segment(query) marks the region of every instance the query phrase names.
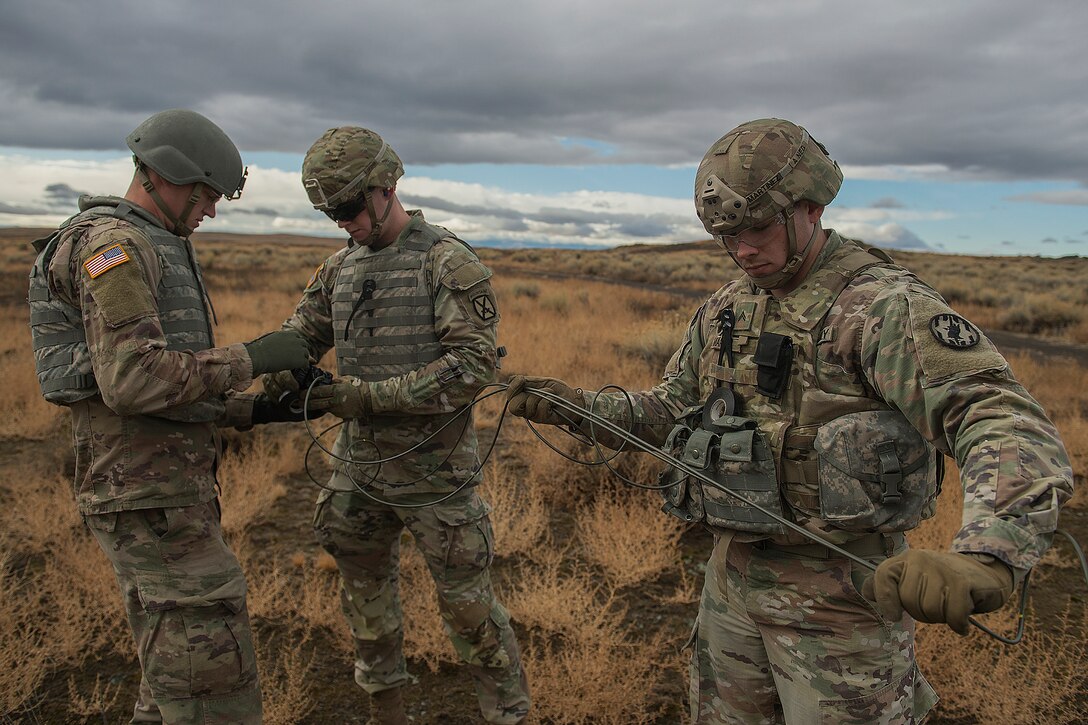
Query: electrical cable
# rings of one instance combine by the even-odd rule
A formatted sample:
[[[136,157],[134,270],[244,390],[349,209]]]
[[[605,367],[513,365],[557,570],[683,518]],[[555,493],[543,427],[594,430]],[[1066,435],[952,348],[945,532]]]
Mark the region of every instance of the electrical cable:
[[[540,433],[531,421],[525,420],[532,433],[551,450],[567,460],[583,466],[603,466],[627,485],[645,490],[661,490],[670,488],[676,484],[655,485],[638,483],[621,474],[611,465],[627,444],[757,510],[789,529],[872,572],[876,571],[878,564],[853,554],[740,494],[702,472],[596,413],[597,397],[606,390],[615,389],[625,396],[632,425],[635,418],[633,401],[629,391],[617,385],[607,385],[598,390],[588,410],[540,388],[526,388],[529,392],[553,404],[570,429],[561,428],[566,434],[584,445],[592,445],[598,455],[596,462],[577,459],[561,450]],[[310,469],[309,457],[315,447],[333,459],[358,467],[377,466],[375,474],[362,485],[347,471],[342,471],[356,491],[376,503],[396,508],[414,509],[437,505],[457,495],[476,479],[493,453],[506,418],[509,401],[504,402],[492,439],[478,465],[451,491],[423,503],[407,504],[380,497],[366,490],[376,484],[393,487],[413,485],[435,474],[449,459],[458,446],[451,446],[446,456],[435,468],[415,479],[405,482],[384,481],[378,478],[382,464],[407,456],[428,443],[460,417],[465,417],[458,441],[463,438],[468,429],[471,410],[482,401],[507,390],[506,384],[490,384],[481,387],[469,402],[452,413],[449,419],[436,430],[409,448],[384,458],[376,443],[364,440],[351,442],[345,457],[334,453],[320,442],[320,438],[344,424],[343,420],[328,427],[315,436],[309,416],[309,397],[317,379],[306,390],[303,407],[303,422],[311,440],[304,457],[304,466],[309,479],[322,490],[343,493],[352,491],[332,488],[320,482]],[[1023,637],[1031,571],[1022,580],[1018,604],[1017,627],[1013,637],[1005,637],[970,616],[968,623],[1007,645],[1019,644]],[[605,455],[597,436],[598,427],[619,439],[622,445],[609,456]],[[1060,529],[1056,531],[1069,540],[1078,558],[1083,574],[1088,582],[1088,563],[1080,546],[1068,532]],[[356,444],[373,444],[378,458],[359,461],[351,455]],[[577,431],[585,421],[589,426],[588,438]],[[580,416],[582,420],[576,420],[567,413]]]
[[[859,557],[803,528],[754,502],[673,456],[633,435],[590,410],[586,410],[545,390],[530,388],[530,392],[570,412],[582,415],[591,424],[591,435],[596,445],[596,438],[592,425],[598,425],[616,437],[653,456],[665,463],[719,490],[768,516],[790,529],[875,573],[878,564]],[[968,622],[990,636],[1006,644],[1017,644],[1023,639],[1030,573],[1022,580],[1018,608],[1018,623],[1016,633],[1010,638],[995,632],[972,617],[968,617]],[[1088,581],[1088,563],[1079,545],[1071,535],[1062,530],[1057,530],[1071,542],[1079,559],[1086,581]],[[617,388],[630,398],[629,394],[618,386],[611,385],[601,389]]]
[[[304,457],[304,467],[309,478],[318,488],[336,493],[350,493],[350,490],[332,488],[319,481],[311,472],[309,458],[315,446],[331,458],[356,467],[379,466],[374,476],[361,485],[346,469],[340,471],[349,480],[356,491],[376,503],[396,508],[415,509],[437,505],[451,499],[473,483],[494,451],[506,416],[507,406],[503,406],[493,437],[478,465],[450,492],[441,494],[435,498],[421,503],[402,503],[378,496],[366,490],[376,484],[392,487],[404,487],[425,480],[442,468],[457,449],[457,445],[450,446],[446,456],[431,470],[410,481],[402,482],[381,481],[377,476],[382,464],[405,457],[427,444],[459,418],[464,416],[464,423],[458,438],[458,442],[463,438],[471,421],[470,411],[482,401],[505,391],[507,385],[493,384],[482,386],[467,404],[453,412],[449,419],[433,432],[409,448],[387,457],[381,457],[377,444],[372,441],[355,441],[350,444],[347,457],[336,454],[320,443],[320,438],[347,422],[342,420],[324,429],[318,436],[314,435],[309,416],[309,397],[316,380],[307,389],[303,404],[303,421],[311,440]],[[379,454],[378,458],[370,460],[358,460],[350,455],[356,444],[369,442]],[[490,392],[480,394],[491,388]]]

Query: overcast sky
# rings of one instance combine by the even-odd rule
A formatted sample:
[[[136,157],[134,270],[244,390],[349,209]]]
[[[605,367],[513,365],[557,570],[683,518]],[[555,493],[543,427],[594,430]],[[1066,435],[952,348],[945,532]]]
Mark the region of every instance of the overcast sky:
[[[675,2],[600,0],[414,2],[264,1],[204,2],[0,0],[0,225],[53,224],[68,214],[77,192],[122,192],[132,170],[122,138],[149,114],[170,107],[194,108],[216,121],[238,144],[252,171],[244,199],[227,205],[205,229],[336,233],[328,221],[309,210],[297,176],[303,152],[328,126],[366,125],[383,134],[409,166],[399,191],[404,199],[475,243],[604,244],[683,241],[705,237],[690,203],[695,165],[712,142],[738,123],[765,115],[789,118],[807,127],[843,166],[849,180],[825,218],[831,226],[876,243],[976,253],[1088,254],[1088,62],[1083,51],[1088,5],[1084,0],[1027,3],[1002,0]]]

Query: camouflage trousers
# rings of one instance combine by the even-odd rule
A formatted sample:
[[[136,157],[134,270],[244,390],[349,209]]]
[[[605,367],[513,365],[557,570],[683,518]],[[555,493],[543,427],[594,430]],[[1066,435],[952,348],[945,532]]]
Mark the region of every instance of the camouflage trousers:
[[[355,681],[370,694],[404,685],[409,680],[403,650],[402,612],[399,595],[399,550],[401,531],[407,527],[424,558],[437,589],[439,608],[448,637],[473,677],[483,718],[489,723],[520,723],[530,708],[529,687],[508,613],[493,594],[489,570],[494,554],[488,504],[471,488],[440,504],[418,508],[394,508],[374,501],[358,491],[323,492],[318,500],[313,526],[320,544],[335,558],[341,575],[341,604],[353,634],[356,654]],[[352,485],[334,474],[332,487],[343,489]]]
[[[898,622],[886,621],[860,593],[860,584],[870,572],[844,558],[817,558],[757,544],[731,542],[724,536],[717,540],[707,567],[691,657],[690,702],[692,722],[702,725],[729,723],[817,723],[856,724],[921,722],[936,701],[935,693],[916,668],[914,648],[914,622],[907,614]]]
[[[138,654],[143,676],[132,722],[215,725],[261,723],[262,704],[246,602],[246,586],[240,566],[222,538],[217,500],[183,507],[145,509],[85,516],[85,521],[114,568]]]

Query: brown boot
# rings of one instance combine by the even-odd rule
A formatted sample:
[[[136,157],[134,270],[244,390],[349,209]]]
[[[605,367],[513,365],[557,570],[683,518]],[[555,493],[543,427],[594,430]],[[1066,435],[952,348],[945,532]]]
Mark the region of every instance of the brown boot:
[[[405,712],[401,686],[375,693],[370,696],[370,718],[367,725],[409,725]]]

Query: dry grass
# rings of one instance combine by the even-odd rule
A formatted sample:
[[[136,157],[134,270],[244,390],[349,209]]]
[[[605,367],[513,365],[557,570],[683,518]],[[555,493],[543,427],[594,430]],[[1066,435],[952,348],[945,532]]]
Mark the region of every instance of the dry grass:
[[[495,539],[496,551],[504,556],[531,555],[546,536],[549,528],[549,512],[540,487],[530,485],[519,475],[517,467],[506,461],[495,461],[486,468],[482,493],[493,509],[491,516]]]
[[[601,568],[611,585],[618,588],[631,585],[654,577],[675,565],[683,524],[676,518],[664,515],[660,511],[660,499],[654,494],[638,494],[629,490],[615,490],[598,496],[590,509],[578,521],[579,536],[588,559]]]
[[[0,713],[14,713],[34,694],[49,672],[50,666],[45,632],[38,616],[42,600],[34,578],[19,575],[13,570],[9,554],[0,558],[0,666]],[[11,542],[5,537],[0,542],[6,552]]]
[[[32,357],[29,327],[29,307],[25,303],[18,305],[6,305],[0,308],[0,378],[5,381],[5,392],[0,402],[0,437],[40,438],[61,427],[68,427],[68,410],[47,403],[42,397],[38,385]]]
[[[659,715],[651,695],[663,667],[660,657],[664,649],[662,633],[646,638],[635,636],[624,622],[626,610],[611,590],[605,591],[586,570],[563,571],[569,560],[564,552],[556,552],[550,561],[529,568],[506,600],[513,615],[531,630],[527,641],[523,641],[523,657],[534,691],[537,718],[543,722],[566,723],[631,723],[652,722]]]
[[[953,307],[983,327],[1057,337],[1088,344],[1088,317],[1085,313],[1088,291],[1083,281],[1088,277],[1088,259],[1079,256],[1054,259],[1031,257],[959,257],[951,255],[890,250],[891,256],[940,291]],[[594,251],[543,250],[480,250],[484,259],[508,277],[510,273],[529,271],[571,275],[586,279],[618,280],[643,286],[709,292],[738,276],[736,268],[711,241],[671,246],[636,246]]]
[[[517,626],[536,704],[533,719],[542,723],[673,723],[681,718],[686,668],[676,650],[696,608],[706,543],[660,513],[657,495],[619,486],[606,471],[566,461],[537,441],[521,420],[507,420],[481,490],[492,505],[497,552],[495,583]],[[104,658],[124,657],[136,668],[111,568],[76,516],[68,483],[50,474],[64,465],[53,452],[33,467],[6,456],[0,490],[7,505],[0,510],[0,716],[36,716],[47,683],[69,684],[68,712],[59,719],[118,720],[128,710],[130,694],[93,675]],[[502,372],[553,376],[591,389],[614,383],[641,390],[655,383],[682,335],[699,297],[679,297],[652,289],[656,285],[708,292],[736,274],[709,244],[684,249],[637,248],[591,252],[482,250],[486,261],[499,270],[495,283],[503,318],[499,341],[509,350]],[[229,434],[230,450],[221,465],[224,528],[246,572],[268,723],[312,722],[329,696],[318,665],[332,659],[350,673],[353,643],[340,609],[336,564],[313,544],[279,545],[266,532],[283,520],[283,509],[301,478],[302,433],[296,426],[271,426],[245,434]],[[968,722],[1072,722],[1088,717],[1083,602],[1064,614],[1031,619],[1026,644],[1006,649],[977,634],[963,640],[941,627],[920,627],[919,662],[943,698],[938,716]],[[982,325],[1000,325],[1088,342],[1084,260],[970,260],[970,265],[950,265],[946,256],[897,254]],[[244,340],[275,327],[291,312],[302,286],[333,245],[258,245],[210,237],[196,241],[221,322],[219,342]],[[18,383],[0,406],[0,436],[35,453],[67,446],[56,429],[67,425],[59,410],[42,402],[36,391],[25,325],[25,304],[10,294],[0,334],[0,372]],[[1062,432],[1080,477],[1088,470],[1088,372],[1077,364],[1018,356],[1011,360],[1017,375],[1042,401]],[[432,581],[420,556],[406,536],[402,550],[401,585],[410,668],[462,675],[437,611]],[[951,471],[936,516],[910,535],[913,546],[943,550],[960,524],[959,481]],[[1049,554],[1034,579],[1039,590],[1068,591],[1079,573],[1066,549]],[[503,404],[500,396],[481,405],[476,418],[482,441],[490,441]],[[653,483],[655,466],[647,457],[624,457],[618,464],[634,480]],[[596,456],[554,429],[541,431],[562,450],[585,461]],[[540,277],[540,271],[585,275],[574,282]],[[1012,297],[1023,300],[1018,318],[1002,318]],[[991,616],[999,629],[1012,628],[1006,612]],[[1083,507],[1088,499],[1081,486],[1070,506]],[[636,286],[609,284],[592,278],[628,280]]]
[[[1044,622],[1029,610],[1023,643],[1007,646],[974,631],[966,641],[944,626],[920,625],[918,636],[919,653],[944,653],[926,658],[923,670],[942,696],[941,714],[951,718],[968,718],[981,723],[1051,724],[1084,722],[1086,712],[1082,697],[1088,686],[1088,671],[1084,668],[1088,657],[1088,644],[1083,635],[1088,619],[1085,608],[1081,605]],[[985,624],[996,631],[1011,634],[1016,628],[1016,612],[1009,607],[998,613],[981,618]]]
[[[70,714],[82,718],[84,722],[88,720],[105,720],[107,712],[121,704],[121,696],[124,689],[122,683],[116,682],[111,684],[109,680],[103,682],[100,675],[96,675],[93,687],[89,693],[82,693],[71,676],[68,682],[68,710]]]
[[[264,520],[273,503],[287,492],[282,479],[301,470],[305,442],[299,429],[294,427],[283,431],[257,429],[243,437],[234,435],[230,437],[232,452],[220,465],[217,475],[221,485],[222,528],[229,541],[240,537],[246,528]]]
[[[288,641],[287,646],[279,646],[258,636],[256,640],[256,646],[262,691],[264,697],[263,716],[266,725],[289,725],[302,721],[315,707],[314,687],[310,671],[316,657],[316,652],[307,655],[312,630],[304,626],[289,627],[285,637]]]

